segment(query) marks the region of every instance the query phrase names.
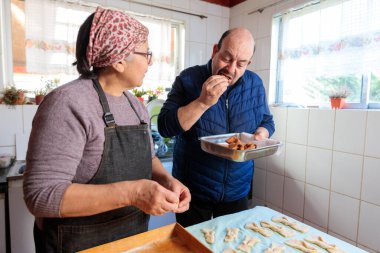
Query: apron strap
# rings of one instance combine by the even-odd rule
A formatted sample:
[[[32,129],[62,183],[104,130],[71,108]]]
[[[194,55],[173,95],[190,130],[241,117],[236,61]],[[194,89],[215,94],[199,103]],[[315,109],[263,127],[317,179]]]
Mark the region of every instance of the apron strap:
[[[130,105],[133,110],[138,118],[140,122],[140,124],[148,124],[143,120],[142,120],[138,113],[137,112],[137,111],[134,106],[130,99],[127,95],[126,92],[123,92],[123,93],[126,97],[129,102]]]
[[[104,92],[98,80],[97,79],[93,79],[93,85],[99,96],[99,99],[103,109],[104,114],[103,115],[103,119],[107,127],[113,127],[117,124],[115,124],[115,120],[113,115],[110,111],[108,103]]]

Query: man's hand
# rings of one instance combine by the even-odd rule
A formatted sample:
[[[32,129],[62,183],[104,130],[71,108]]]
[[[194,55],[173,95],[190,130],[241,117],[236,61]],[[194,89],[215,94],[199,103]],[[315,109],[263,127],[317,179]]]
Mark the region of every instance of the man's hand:
[[[213,75],[206,80],[202,87],[202,91],[197,101],[206,107],[210,107],[215,104],[216,104],[221,95],[224,93],[228,86],[228,78],[222,75]]]

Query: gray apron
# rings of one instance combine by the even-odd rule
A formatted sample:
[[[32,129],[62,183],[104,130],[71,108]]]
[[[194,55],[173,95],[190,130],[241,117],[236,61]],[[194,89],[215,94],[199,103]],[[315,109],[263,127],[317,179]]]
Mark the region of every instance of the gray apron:
[[[149,216],[137,208],[132,206],[125,207],[91,216],[70,218],[43,218],[43,232],[35,224],[34,231],[36,250],[38,253],[43,252],[50,253],[54,252],[65,253],[71,253],[86,249],[133,235],[147,231],[148,227]],[[98,93],[103,108],[104,114],[103,118],[106,124],[104,150],[102,155],[102,159],[97,172],[87,184],[105,184],[128,180],[151,179],[152,173],[152,163],[150,139],[148,128],[148,124],[142,121],[133,105],[127,96],[129,103],[140,121],[140,125],[120,126],[116,125],[112,114],[109,109],[108,103],[104,93],[98,81],[94,79],[94,87]]]

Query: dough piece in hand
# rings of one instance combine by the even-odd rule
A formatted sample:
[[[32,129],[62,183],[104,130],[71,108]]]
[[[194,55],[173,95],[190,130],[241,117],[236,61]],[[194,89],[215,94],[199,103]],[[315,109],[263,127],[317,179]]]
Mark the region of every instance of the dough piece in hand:
[[[204,234],[205,239],[207,243],[212,244],[215,242],[215,231],[211,229],[205,228],[203,229],[202,230],[202,231]]]
[[[276,225],[267,221],[261,221],[260,223],[262,227],[268,228],[275,232],[279,233],[281,236],[286,237],[291,237],[295,235],[293,231],[288,230],[284,227]]]
[[[300,225],[299,223],[295,222],[291,222],[287,217],[283,216],[279,217],[274,217],[273,216],[272,221],[277,222],[290,227],[295,230],[302,233],[306,233],[310,230],[308,228]]]
[[[302,251],[306,253],[317,253],[318,251],[318,250],[310,245],[309,245],[305,242],[301,240],[293,239],[295,240],[289,240],[285,242],[285,244],[291,247]]]
[[[224,241],[226,242],[230,242],[234,240],[236,239],[234,238],[237,238],[239,232],[239,228],[227,228],[226,237],[225,235]]]
[[[344,251],[338,248],[337,245],[330,243],[324,240],[324,238],[320,236],[316,236],[314,237],[309,237],[305,238],[305,241],[312,243],[326,250],[331,253],[344,253]]]
[[[236,253],[238,252],[231,248],[227,248],[225,249],[224,249],[222,253]]]
[[[271,247],[266,249],[264,252],[265,253],[282,253],[285,249],[285,247],[280,245],[278,245],[274,243],[273,242]]]
[[[246,236],[244,240],[238,247],[239,250],[244,252],[249,253],[254,246],[256,244],[260,242],[260,239],[255,237]]]
[[[273,234],[272,231],[261,227],[254,222],[250,223],[247,223],[245,226],[245,228],[250,229],[261,234],[262,235],[266,237],[270,237]]]

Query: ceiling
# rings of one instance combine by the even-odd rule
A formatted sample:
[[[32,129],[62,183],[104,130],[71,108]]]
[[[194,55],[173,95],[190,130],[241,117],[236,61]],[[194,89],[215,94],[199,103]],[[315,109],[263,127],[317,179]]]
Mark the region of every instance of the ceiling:
[[[247,0],[201,0],[203,1],[211,3],[216,4],[227,7],[232,7],[236,5],[246,1]]]

